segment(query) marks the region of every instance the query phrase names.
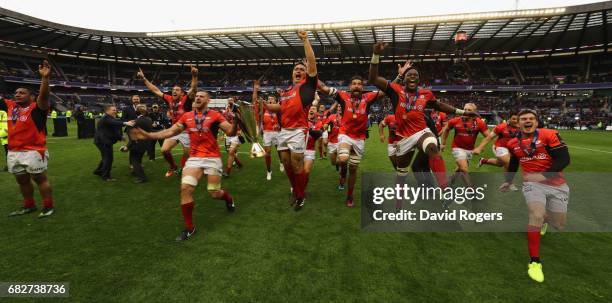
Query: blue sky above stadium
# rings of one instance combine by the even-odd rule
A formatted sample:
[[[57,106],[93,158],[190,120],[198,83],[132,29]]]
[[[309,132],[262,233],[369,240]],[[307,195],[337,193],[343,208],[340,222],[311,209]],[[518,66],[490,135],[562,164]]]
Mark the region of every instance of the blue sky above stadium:
[[[15,11],[49,21],[75,26],[102,30],[146,32],[261,25],[274,25],[331,22],[417,16],[438,15],[457,13],[477,12],[566,6],[598,2],[579,0],[474,0],[468,1],[446,0],[424,1],[419,2],[412,0],[386,0],[374,2],[373,6],[361,1],[347,1],[311,0],[299,2],[295,1],[248,1],[242,0],[220,1],[171,1],[167,2],[110,0],[94,2],[61,0],[47,1],[25,0],[0,0],[0,7]],[[304,3],[300,8],[298,3]]]

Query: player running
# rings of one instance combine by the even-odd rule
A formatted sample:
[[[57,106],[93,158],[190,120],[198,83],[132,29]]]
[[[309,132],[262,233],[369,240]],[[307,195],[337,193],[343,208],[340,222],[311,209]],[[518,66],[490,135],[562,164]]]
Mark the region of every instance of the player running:
[[[180,200],[181,198],[181,208],[185,224],[185,228],[175,240],[182,241],[189,239],[196,231],[193,221],[193,215],[194,201],[193,194],[201,178],[206,174],[207,182],[207,190],[213,199],[224,200],[228,211],[235,212],[235,203],[229,192],[221,187],[222,161],[219,147],[216,139],[220,128],[228,136],[234,136],[237,130],[236,120],[231,124],[218,112],[207,107],[211,97],[207,91],[198,91],[193,102],[193,111],[183,114],[179,120],[170,128],[162,131],[149,133],[139,129],[135,133],[135,138],[157,140],[171,137],[181,133],[186,133],[189,137],[191,144],[190,155],[182,172]]]
[[[52,189],[46,174],[49,156],[46,144],[46,121],[50,106],[49,99],[49,81],[51,73],[51,67],[45,59],[38,69],[41,79],[39,93],[35,102],[33,95],[29,89],[21,87],[17,88],[13,100],[0,98],[0,109],[8,113],[8,148],[7,161],[8,171],[14,174],[23,198],[23,206],[18,210],[10,213],[8,217],[28,214],[37,211],[34,198],[34,188],[32,184],[32,180],[36,183],[43,200],[43,209],[37,218],[44,218],[54,214],[54,203],[52,195]]]
[[[430,113],[430,117],[434,124],[438,136],[441,136],[444,128],[447,124],[447,122],[448,122],[446,113],[437,111],[432,109]]]
[[[272,147],[278,147],[278,137],[280,129],[279,119],[276,113],[264,109],[262,114],[256,116],[261,119],[260,123],[263,133],[263,146],[265,153],[265,161],[267,172],[266,179],[269,181],[272,177],[272,172],[271,165],[272,159],[271,157]],[[252,102],[254,105],[258,104],[258,92],[260,88],[259,81],[255,81],[254,84],[252,98]],[[273,95],[269,95],[266,102],[271,105],[277,104],[276,99]],[[280,160],[280,153],[277,149],[278,154]],[[281,170],[283,167],[281,163]]]
[[[314,164],[316,158],[316,154],[315,147],[316,143],[321,137],[323,133],[324,126],[322,121],[318,119],[316,103],[309,109],[308,120],[308,131],[307,135],[306,149],[304,155],[304,171],[306,180],[305,183],[306,188],[309,181],[309,176]]]
[[[381,122],[378,127],[379,131],[379,135],[381,143],[384,143],[388,139],[387,145],[388,157],[395,170],[397,169],[396,158],[398,135],[397,137],[395,133],[396,129],[396,124],[395,115],[389,113]],[[389,134],[386,140],[384,132],[386,126]]]
[[[153,93],[167,103],[170,112],[172,125],[176,123],[184,113],[191,111],[192,106],[192,102],[196,94],[198,81],[198,70],[195,66],[190,66],[192,76],[190,88],[186,95],[181,86],[175,85],[172,89],[171,95],[164,93],[147,79],[140,67],[136,78],[143,80],[146,87]],[[183,153],[181,161],[181,168],[185,166],[185,161],[189,158],[190,151],[189,135],[185,132],[164,140],[160,151],[169,165],[169,169],[164,176],[169,177],[179,173],[179,171],[172,155],[172,149],[180,143],[183,148]]]
[[[508,191],[519,165],[523,172],[523,192],[529,213],[529,222],[527,228],[528,247],[531,259],[528,265],[528,276],[538,282],[544,282],[544,277],[539,252],[541,236],[545,234],[549,222],[557,230],[563,230],[566,222],[569,196],[569,189],[562,172],[570,163],[570,157],[567,145],[562,140],[557,131],[538,127],[537,113],[533,110],[527,109],[518,113],[519,132],[516,137],[508,140],[507,147],[511,155],[506,182],[501,186],[501,191]]]
[[[484,137],[489,137],[489,131],[485,122],[481,118],[461,117],[453,117],[443,129],[441,146],[440,147],[441,151],[444,151],[449,133],[453,128],[455,131],[454,137],[452,143],[452,154],[456,162],[457,166],[455,173],[451,178],[451,183],[455,180],[457,176],[461,176],[467,186],[471,187],[473,184],[469,175],[469,162],[472,157],[472,151],[479,133],[482,133]],[[463,106],[465,111],[475,112],[478,109],[474,103],[467,103]]]
[[[497,138],[492,148],[496,158],[482,158],[479,160],[478,167],[485,165],[491,165],[499,167],[504,167],[504,171],[507,171],[510,159],[510,152],[506,146],[507,142],[516,136],[518,132],[518,116],[515,114],[511,114],[507,123],[505,122],[498,124],[489,135],[483,139],[478,147],[473,150],[473,154],[480,155],[485,146],[493,139]],[[510,185],[510,190],[516,191],[519,189],[513,184]]]
[[[339,131],[341,127],[341,121],[342,117],[341,114],[335,113],[334,114],[330,114],[325,122],[325,126],[327,130],[328,136],[327,153],[329,156],[332,166],[335,166],[336,171],[340,171],[340,179],[338,187],[338,190],[344,190],[345,179],[347,173],[347,169],[346,165],[342,165],[342,168],[337,161],[337,157],[338,141]],[[341,113],[343,112],[342,107],[338,105],[337,111]]]
[[[235,163],[238,168],[242,168],[242,164],[238,158],[238,149],[242,143],[239,138],[240,132],[239,127],[237,131],[233,136],[226,135],[225,142],[225,147],[228,154],[225,169],[222,177],[229,177],[234,163]],[[228,97],[228,103],[225,109],[222,114],[229,123],[233,123],[235,119],[235,110],[238,106],[234,97]]]
[[[321,137],[317,140],[317,145],[319,153],[319,159],[326,159],[327,157],[327,153],[328,135],[329,137],[328,131],[324,130]],[[317,121],[320,121],[323,125],[330,113],[330,111],[325,109],[325,105],[321,103],[318,107],[318,110],[316,114]]]
[[[317,70],[315,54],[308,39],[308,35],[305,31],[301,31],[297,34],[303,43],[306,57],[306,63],[299,63],[294,66],[292,73],[292,78],[293,84],[287,90],[280,92],[280,100],[279,104],[264,104],[264,108],[272,112],[280,113],[281,131],[278,138],[278,148],[281,152],[281,159],[288,177],[291,183],[294,200],[295,210],[300,210],[304,205],[304,197],[306,181],[304,170],[304,155],[306,140],[306,132],[308,127],[307,112],[315,98],[315,94],[317,86]]]
[[[375,85],[388,95],[392,103],[397,123],[396,135],[401,137],[397,144],[397,170],[398,176],[403,177],[407,176],[411,159],[409,151],[416,148],[428,155],[428,163],[436,178],[440,187],[447,187],[444,161],[440,154],[436,137],[427,125],[425,117],[425,109],[429,107],[441,112],[470,116],[479,116],[474,112],[457,109],[450,105],[437,101],[430,90],[418,88],[419,74],[417,70],[411,67],[405,72],[404,86],[394,82],[389,82],[384,78],[379,76],[378,69],[380,57],[386,46],[384,42],[379,42],[374,45],[372,58],[369,73],[369,82]]]
[[[321,83],[319,85],[320,91],[333,97],[336,101],[342,107],[343,111],[338,113],[341,117],[341,124],[338,139],[337,163],[342,167],[348,165],[349,176],[346,203],[347,207],[353,207],[353,192],[356,180],[358,167],[365,151],[365,141],[368,125],[368,117],[370,106],[382,96],[378,91],[370,92],[363,92],[363,79],[359,76],[354,76],[351,80],[348,92],[328,87]]]

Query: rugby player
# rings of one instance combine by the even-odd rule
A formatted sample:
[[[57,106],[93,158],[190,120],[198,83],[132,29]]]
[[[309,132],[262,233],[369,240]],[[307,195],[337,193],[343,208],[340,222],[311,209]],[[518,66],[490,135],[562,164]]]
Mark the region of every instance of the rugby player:
[[[171,95],[164,93],[147,79],[140,67],[136,78],[143,80],[146,87],[153,93],[167,103],[171,116],[172,124],[176,123],[184,113],[191,111],[192,106],[192,102],[196,94],[198,81],[198,70],[195,66],[190,66],[192,78],[189,91],[186,94],[181,86],[175,85],[172,89]],[[183,148],[183,153],[181,161],[181,168],[184,167],[185,163],[189,156],[190,152],[189,135],[185,132],[164,140],[161,148],[161,152],[169,165],[169,169],[164,176],[170,177],[179,172],[171,152],[173,148],[180,143]]]
[[[438,147],[438,140],[427,125],[425,115],[425,109],[429,107],[441,112],[470,116],[479,116],[474,112],[457,109],[450,105],[437,101],[430,90],[419,88],[419,72],[414,68],[410,67],[405,73],[403,81],[404,85],[388,81],[384,78],[379,76],[378,69],[380,57],[386,46],[384,42],[379,42],[374,45],[372,58],[369,73],[369,82],[375,85],[388,95],[391,101],[396,118],[397,127],[396,133],[400,138],[397,144],[397,172],[399,177],[407,176],[412,154],[408,152],[415,148],[427,154],[429,166],[436,178],[439,186],[443,188],[447,186],[447,179],[445,173],[445,164]]]
[[[455,173],[451,178],[451,183],[457,176],[461,176],[467,186],[473,186],[472,182],[468,174],[469,170],[469,162],[472,157],[472,152],[479,133],[482,133],[484,137],[489,137],[489,131],[486,124],[481,118],[461,117],[453,117],[443,129],[441,146],[440,147],[441,151],[444,151],[450,130],[454,129],[455,131],[454,137],[452,143],[452,154],[456,162],[457,166]],[[474,112],[478,109],[474,103],[466,103],[463,110]]]
[[[338,187],[338,190],[344,190],[345,179],[347,172],[347,168],[345,164],[341,167],[337,160],[337,155],[338,141],[339,131],[341,127],[341,115],[337,113],[334,113],[329,115],[325,123],[326,129],[327,127],[328,137],[327,152],[330,158],[331,164],[336,167],[336,171],[340,171],[340,179]],[[338,106],[337,108],[339,112],[343,112],[341,106]]]
[[[516,137],[509,140],[506,145],[511,155],[506,181],[500,189],[505,192],[509,190],[516,171],[521,167],[523,175],[523,194],[526,201],[529,214],[527,233],[530,262],[528,266],[528,274],[530,278],[538,282],[544,282],[544,276],[539,253],[540,245],[540,239],[545,233],[549,223],[558,230],[563,230],[566,222],[569,197],[569,188],[562,172],[570,163],[570,157],[567,145],[562,140],[557,131],[538,127],[537,113],[533,110],[525,109],[518,113],[519,132]]]
[[[316,156],[315,146],[318,139],[320,139],[323,133],[323,127],[324,129],[323,121],[319,120],[316,104],[312,103],[315,104],[310,108],[308,116],[308,124],[309,126],[307,135],[306,149],[304,155],[304,171],[306,180],[305,183],[306,188],[309,181],[309,175],[312,170]]]
[[[216,139],[220,128],[227,136],[235,136],[237,129],[236,120],[231,124],[217,111],[207,109],[211,97],[207,91],[198,91],[193,102],[193,111],[185,113],[180,118],[171,128],[156,132],[146,132],[140,129],[134,133],[137,139],[149,139],[156,140],[168,138],[184,132],[189,136],[191,146],[190,155],[182,172],[180,200],[185,224],[185,229],[176,237],[176,241],[183,241],[189,239],[196,231],[193,221],[193,215],[194,201],[193,194],[201,178],[206,174],[207,182],[207,190],[212,198],[225,201],[227,210],[231,212],[235,212],[235,202],[229,192],[221,187],[222,161],[219,147]]]
[[[267,172],[266,179],[269,181],[272,177],[272,172],[271,165],[272,159],[271,157],[272,147],[277,147],[278,143],[278,136],[280,129],[279,119],[276,113],[264,109],[262,114],[256,116],[261,117],[260,123],[263,133],[263,146],[265,153],[265,161]],[[258,104],[258,93],[260,86],[259,81],[255,81],[254,84],[252,98],[252,102],[254,105]],[[271,104],[277,104],[276,98],[272,95],[268,95],[266,103]],[[277,150],[279,154],[279,160],[280,158],[280,152]],[[283,167],[281,163],[281,168]]]
[[[327,159],[327,155],[328,131],[324,130],[321,137],[317,140],[317,145],[319,153],[319,159]],[[324,104],[321,104],[318,106],[318,110],[316,114],[317,116],[317,120],[324,124],[328,117],[330,113],[328,109],[327,111]]]
[[[292,73],[292,80],[293,84],[286,90],[280,92],[280,99],[279,104],[264,104],[264,108],[272,112],[280,113],[281,130],[278,139],[278,145],[277,149],[281,151],[281,158],[292,187],[293,198],[295,210],[300,210],[304,205],[304,197],[306,181],[304,171],[304,154],[306,142],[305,138],[308,126],[307,116],[307,112],[315,98],[315,94],[317,86],[317,70],[315,54],[308,39],[308,35],[305,31],[301,31],[297,34],[303,43],[306,59],[306,63],[299,63],[294,66]]]
[[[382,120],[378,127],[379,131],[379,135],[381,143],[385,143],[385,140],[388,140],[387,145],[388,156],[391,163],[395,171],[397,169],[396,158],[396,149],[397,137],[395,133],[396,129],[396,124],[395,115],[389,114]],[[387,127],[389,134],[387,138],[385,137],[384,128]]]
[[[34,102],[34,96],[28,88],[20,87],[15,90],[14,100],[0,98],[0,109],[8,114],[8,148],[7,161],[8,171],[14,174],[23,198],[23,204],[20,209],[10,213],[9,216],[18,216],[34,212],[38,209],[35,204],[32,180],[36,183],[43,200],[43,209],[37,218],[44,218],[54,214],[54,204],[51,187],[46,174],[49,156],[46,144],[46,126],[47,116],[50,109],[49,96],[49,82],[51,74],[51,67],[45,59],[39,67],[38,71],[41,78],[41,82],[38,95]]]
[[[238,149],[242,143],[239,138],[240,132],[239,127],[237,131],[233,136],[225,136],[225,147],[228,154],[225,169],[223,175],[225,177],[229,177],[234,163],[235,163],[238,168],[242,168],[242,164],[238,158]],[[222,114],[229,123],[233,123],[235,119],[235,109],[237,106],[235,97],[229,97],[227,105],[225,109]]]

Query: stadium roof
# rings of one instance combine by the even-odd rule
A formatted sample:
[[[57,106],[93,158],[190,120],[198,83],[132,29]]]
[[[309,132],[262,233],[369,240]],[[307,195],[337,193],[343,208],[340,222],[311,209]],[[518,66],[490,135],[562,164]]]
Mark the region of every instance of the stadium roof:
[[[468,58],[558,55],[608,51],[612,38],[612,0],[592,4],[554,8],[385,19],[347,22],[272,26],[262,26],[145,33],[104,31],[74,27],[50,22],[0,8],[0,45],[4,47],[40,51],[55,55],[124,62],[171,64],[217,64],[221,63],[250,64],[291,62],[304,56],[296,31],[301,29],[310,31],[310,37],[318,57],[330,61],[365,61],[369,59],[373,42],[382,40],[390,43],[390,50],[384,55],[386,60],[404,59],[408,57],[431,59],[454,57],[455,51],[454,39],[456,31],[465,31],[469,38],[463,54]]]

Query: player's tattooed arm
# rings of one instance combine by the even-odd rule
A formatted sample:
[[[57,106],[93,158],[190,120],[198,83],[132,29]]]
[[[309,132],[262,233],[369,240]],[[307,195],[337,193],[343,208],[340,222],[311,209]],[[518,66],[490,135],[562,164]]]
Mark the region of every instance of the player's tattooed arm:
[[[317,83],[318,90],[326,95],[333,97],[335,97],[336,96],[338,91],[336,88],[327,86],[323,81],[319,80],[318,81],[318,85]]]
[[[380,56],[388,44],[381,42],[377,42],[373,47],[373,53],[372,58],[369,69],[369,83],[375,85],[380,89],[384,91],[386,90],[388,85],[387,80],[379,75],[378,67],[379,65]]]
[[[441,112],[450,113],[462,116],[471,117],[480,117],[480,116],[476,111],[458,109],[446,103],[441,102],[437,100],[433,102],[427,104],[432,107],[436,110]]]
[[[190,66],[190,70],[192,77],[191,81],[190,88],[187,94],[189,99],[195,99],[195,96],[197,92],[198,80],[198,69],[194,66]]]
[[[143,80],[145,85],[152,93],[161,98],[163,97],[163,93],[158,87],[153,84],[145,77],[144,73],[140,67],[137,73],[136,78],[140,80]]]
[[[307,73],[309,77],[314,77],[317,75],[317,71],[316,60],[313,48],[308,39],[308,33],[305,31],[299,31],[298,34],[299,38],[302,40],[304,47],[305,54],[306,60]]]
[[[230,124],[229,122],[225,121],[219,124],[220,129],[228,136],[232,137],[236,135],[238,131],[237,120],[239,119],[233,119],[233,122]]]
[[[37,104],[38,108],[44,111],[49,110],[50,105],[49,102],[49,82],[51,71],[51,67],[47,60],[44,60],[40,66],[39,64],[39,73],[41,77],[41,82],[40,87],[39,94],[37,98]]]

